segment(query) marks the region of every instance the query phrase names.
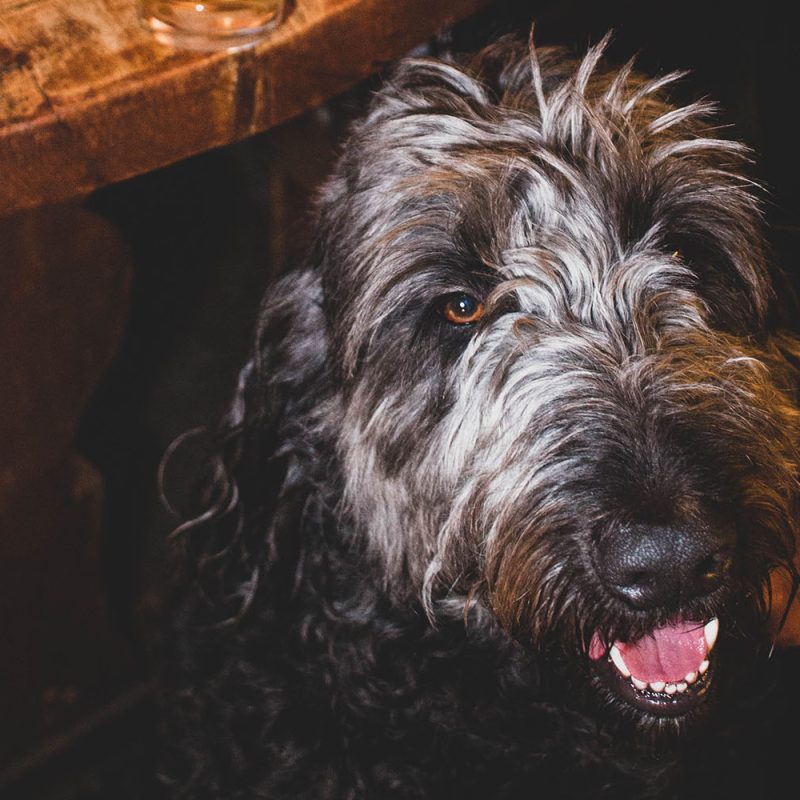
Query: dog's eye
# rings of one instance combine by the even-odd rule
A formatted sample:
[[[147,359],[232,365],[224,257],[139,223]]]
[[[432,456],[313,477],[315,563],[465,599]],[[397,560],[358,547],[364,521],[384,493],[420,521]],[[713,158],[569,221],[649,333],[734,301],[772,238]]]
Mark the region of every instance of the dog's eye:
[[[441,303],[440,312],[443,318],[449,323],[455,325],[468,325],[476,322],[484,316],[485,307],[483,303],[470,295],[465,293],[456,293],[444,297]]]

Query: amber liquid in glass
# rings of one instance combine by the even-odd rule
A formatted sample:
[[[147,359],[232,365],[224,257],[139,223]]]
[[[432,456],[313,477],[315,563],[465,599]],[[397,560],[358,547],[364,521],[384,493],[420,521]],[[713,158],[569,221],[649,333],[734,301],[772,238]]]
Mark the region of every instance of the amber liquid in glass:
[[[140,14],[143,22],[153,33],[156,39],[163,44],[201,50],[234,50],[254,44],[281,22],[285,4],[284,0],[206,0],[202,2],[191,2],[187,0],[140,0]]]

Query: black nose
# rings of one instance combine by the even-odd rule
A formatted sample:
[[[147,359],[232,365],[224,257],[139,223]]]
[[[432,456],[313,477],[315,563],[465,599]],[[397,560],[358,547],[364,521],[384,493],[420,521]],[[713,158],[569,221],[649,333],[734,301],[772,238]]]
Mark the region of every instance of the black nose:
[[[719,587],[730,569],[733,549],[732,534],[723,530],[712,530],[695,526],[661,526],[646,524],[636,524],[615,529],[601,539],[597,548],[597,570],[609,590],[635,608],[642,609],[658,605],[673,605],[706,596]]]

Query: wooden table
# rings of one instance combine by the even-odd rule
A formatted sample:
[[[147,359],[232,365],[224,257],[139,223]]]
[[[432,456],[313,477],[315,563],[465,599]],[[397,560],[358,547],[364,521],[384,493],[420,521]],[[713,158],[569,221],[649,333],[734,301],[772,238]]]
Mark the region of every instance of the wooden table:
[[[0,793],[75,737],[70,731],[86,731],[141,694],[141,676],[106,607],[101,564],[103,477],[73,450],[76,427],[94,387],[115,356],[127,316],[132,265],[117,229],[84,208],[83,199],[96,189],[264,131],[346,89],[446,26],[488,5],[488,0],[297,0],[283,25],[258,46],[233,54],[178,51],[155,43],[137,21],[135,0],[0,0],[0,421],[0,598],[6,656],[0,664],[0,706],[5,726],[0,739]]]
[[[176,50],[156,44],[137,21],[135,0],[0,0],[0,214],[66,199],[266,129],[342,91],[440,29],[488,4],[485,0],[297,0],[281,27],[255,48],[234,54],[201,54]]]

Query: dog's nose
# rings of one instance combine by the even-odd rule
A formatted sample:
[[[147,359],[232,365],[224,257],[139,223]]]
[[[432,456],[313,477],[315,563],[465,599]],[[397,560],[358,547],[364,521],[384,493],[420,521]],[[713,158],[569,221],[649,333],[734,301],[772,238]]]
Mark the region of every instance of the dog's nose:
[[[638,524],[622,527],[604,536],[598,544],[598,570],[608,589],[635,608],[642,609],[658,605],[674,605],[708,595],[721,585],[731,566],[733,548],[732,537],[725,532],[689,526],[664,526]]]

